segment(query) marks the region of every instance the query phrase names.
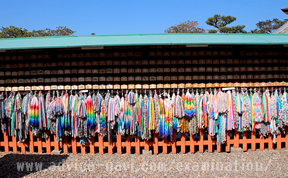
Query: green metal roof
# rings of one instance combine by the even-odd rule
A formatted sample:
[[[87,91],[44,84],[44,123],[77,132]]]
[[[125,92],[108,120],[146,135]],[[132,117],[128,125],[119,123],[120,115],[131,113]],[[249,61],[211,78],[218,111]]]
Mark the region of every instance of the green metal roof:
[[[83,36],[39,37],[18,38],[8,39],[0,39],[0,50],[30,49],[55,48],[67,48],[80,47],[103,46],[122,46],[145,45],[284,45],[288,44],[288,34],[214,34],[202,33],[198,34],[194,33],[185,33],[183,34],[146,34],[124,35],[95,35]]]

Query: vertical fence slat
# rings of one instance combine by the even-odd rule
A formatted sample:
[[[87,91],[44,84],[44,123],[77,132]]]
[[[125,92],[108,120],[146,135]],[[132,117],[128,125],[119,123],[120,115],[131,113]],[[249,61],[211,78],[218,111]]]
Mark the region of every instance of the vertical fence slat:
[[[23,143],[21,143],[21,152],[23,153],[27,152],[25,150],[25,144]]]
[[[89,144],[90,150],[90,154],[95,154],[94,145],[94,136],[91,136],[90,145]]]
[[[12,142],[13,152],[17,152],[17,142],[16,137],[12,136]]]
[[[99,148],[99,153],[102,154],[104,153],[103,146],[104,146],[103,143],[103,136],[102,138],[101,134],[98,134]]]
[[[162,146],[163,150],[163,153],[166,154],[167,154],[167,138],[163,138],[163,148]]]
[[[51,152],[51,140],[50,142],[51,138],[51,135],[49,131],[48,135],[48,139],[46,141],[46,151],[49,155]]]
[[[172,153],[175,153],[173,154],[177,153],[176,144],[176,130],[173,130],[172,141]]]
[[[59,142],[57,142],[56,135],[52,135],[54,136],[54,143],[55,147],[54,148],[55,150],[59,150]]]
[[[194,135],[190,134],[190,151],[191,153],[195,153],[195,144]]]
[[[227,134],[226,147],[226,152],[230,152],[230,131],[228,131]]]
[[[209,153],[213,152],[212,138],[208,133],[208,152],[211,152]]]
[[[135,148],[135,152],[136,154],[140,154],[140,138],[139,137],[135,137],[135,141],[136,143]]]
[[[247,131],[244,131],[243,134],[243,142],[242,140],[243,144],[242,143],[243,147],[242,145],[243,148],[243,151],[247,151]]]
[[[158,134],[156,133],[154,133],[154,142],[153,146],[154,154],[158,154]],[[173,137],[172,136],[172,138],[173,138]]]
[[[278,134],[276,139],[277,145],[277,149],[280,150],[281,148],[281,134]]]
[[[126,152],[127,154],[131,154],[131,144],[130,135],[128,135],[128,137],[126,139]],[[145,141],[145,143],[146,143],[146,142]]]
[[[186,144],[185,137],[185,133],[181,133],[181,153],[186,153]]]
[[[264,144],[264,139],[265,139],[262,135],[260,138],[260,150],[264,150],[265,145]]]
[[[204,136],[202,128],[199,133],[199,152],[202,153],[204,152]]]
[[[4,138],[4,150],[5,152],[9,152],[9,147],[8,134],[7,132],[4,132],[3,136]]]
[[[68,152],[67,140],[67,136],[64,136],[63,139],[63,153],[67,154]]]
[[[29,149],[30,153],[33,153],[34,151],[34,144],[32,132],[30,130],[29,135],[29,139],[30,137],[29,144]]]
[[[144,150],[149,151],[149,141],[145,139],[144,142]]]
[[[76,138],[72,137],[71,141],[72,149],[72,153],[75,154],[77,153],[77,147]]]
[[[273,150],[273,135],[271,134],[269,134],[268,139],[268,150]],[[288,138],[288,137],[287,136],[287,138]]]
[[[254,151],[256,150],[256,133],[254,130],[251,134],[251,142],[252,140],[251,146],[251,150]]]
[[[239,148],[239,132],[235,131],[234,132],[234,148]]]
[[[113,149],[112,151],[113,147],[112,144],[113,146],[112,136],[110,136],[110,144],[108,141],[108,154],[113,154]]]
[[[42,153],[42,139],[40,135],[38,138],[37,136],[37,143],[38,149],[38,153]]]
[[[117,136],[116,134],[117,139],[117,143],[116,144],[117,148],[117,152],[118,154],[122,154],[122,145],[121,136],[117,131]],[[135,140],[136,142],[136,137]]]
[[[86,148],[86,146],[81,144],[81,148],[80,146],[81,150],[81,154],[85,154],[86,152],[85,146]]]

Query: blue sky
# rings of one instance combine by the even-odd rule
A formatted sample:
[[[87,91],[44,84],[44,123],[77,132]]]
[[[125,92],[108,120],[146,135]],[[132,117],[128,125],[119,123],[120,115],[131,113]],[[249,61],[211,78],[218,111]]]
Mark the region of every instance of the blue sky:
[[[118,0],[80,0],[69,0],[57,0],[41,1],[37,0],[13,1],[7,1],[1,0],[0,21],[0,26],[13,26],[22,27],[31,30],[36,29],[36,30],[48,28],[55,29],[56,26],[66,26],[77,32],[75,35],[89,35],[93,32],[98,35],[109,34],[136,34],[159,33],[163,33],[165,29],[171,26],[187,20],[199,21],[199,27],[207,29],[214,28],[205,24],[206,19],[216,14],[237,16],[237,20],[230,25],[246,25],[245,30],[249,31],[256,28],[255,24],[259,21],[276,18],[282,19],[288,19],[288,15],[286,15],[279,9],[288,7],[288,0],[219,0],[215,1],[201,0],[164,1],[160,0],[126,0],[122,1]]]

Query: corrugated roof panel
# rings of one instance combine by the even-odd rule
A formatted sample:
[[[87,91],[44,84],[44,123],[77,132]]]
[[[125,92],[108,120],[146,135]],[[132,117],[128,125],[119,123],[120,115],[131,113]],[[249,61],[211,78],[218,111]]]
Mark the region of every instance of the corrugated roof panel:
[[[26,38],[4,39],[0,39],[0,50],[25,49],[57,48],[85,47],[86,46],[119,46],[142,45],[184,45],[188,44],[223,45],[275,45],[275,44],[279,45],[288,44],[288,34],[210,34],[204,33],[200,34],[190,33],[186,33],[184,34],[148,34],[126,35],[100,35],[78,36],[49,37],[34,37]]]

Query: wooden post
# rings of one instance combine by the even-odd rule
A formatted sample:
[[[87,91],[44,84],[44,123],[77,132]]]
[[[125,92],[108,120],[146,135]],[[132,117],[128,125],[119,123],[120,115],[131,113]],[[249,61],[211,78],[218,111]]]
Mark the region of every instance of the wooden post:
[[[94,145],[94,136],[91,136],[90,145],[89,144],[90,148],[90,154],[95,154]]]
[[[276,139],[277,145],[277,149],[280,150],[281,148],[281,134],[278,134]]]
[[[163,153],[166,154],[167,154],[167,138],[163,138]]]
[[[131,146],[130,135],[128,135],[126,139],[126,152],[127,154],[131,154]]]
[[[25,144],[24,143],[20,143],[21,148],[21,152],[23,153],[27,152],[25,150]]]
[[[117,148],[117,152],[118,154],[122,154],[122,145],[121,136],[117,131],[117,144],[116,142]],[[136,142],[136,137],[135,140]]]
[[[265,139],[262,135],[259,140],[260,140],[260,150],[264,150],[265,147],[264,140]]]
[[[46,151],[49,155],[51,152],[51,140],[50,142],[51,135],[49,131],[48,133],[48,139],[46,141]]]
[[[273,135],[271,134],[269,134],[268,139],[268,150],[273,150],[273,143],[274,145],[273,140]]]
[[[204,136],[202,128],[199,133],[199,152],[202,153],[204,152]]]
[[[185,133],[181,133],[181,153],[186,153],[186,146],[185,137]]]
[[[190,151],[191,153],[195,153],[195,144],[194,135],[190,134]]]
[[[111,149],[113,149],[113,145],[112,136],[110,136],[110,144],[108,140],[108,154],[113,154],[113,150]]]
[[[13,152],[17,152],[17,142],[16,137],[12,136],[12,142]]]
[[[158,134],[156,133],[154,133],[154,142],[153,146],[154,154],[158,154]]]
[[[251,150],[254,151],[256,150],[256,132],[254,131],[252,132],[251,141]]]
[[[212,153],[213,151],[212,137],[208,134],[208,152]]]
[[[38,153],[42,153],[42,140],[40,135],[39,137],[37,137],[38,151]]]
[[[63,142],[63,153],[66,154],[68,153],[67,138],[67,136],[64,136],[63,139],[62,144]]]
[[[104,153],[103,146],[104,146],[103,141],[103,136],[102,138],[101,134],[98,134],[99,148],[99,154],[103,154]]]
[[[239,148],[239,132],[235,131],[234,132],[234,148]]]
[[[229,131],[225,134],[227,134],[226,145],[226,152],[230,152],[230,131]]]
[[[85,154],[86,152],[85,147],[86,146],[81,144],[81,154]]]
[[[72,141],[71,139],[72,144],[71,142],[72,148],[72,152],[73,154],[77,154],[77,147],[76,138],[72,137]]]
[[[242,141],[243,139],[243,145],[242,143],[243,147],[243,151],[247,151],[247,131],[244,131],[243,133],[243,137]]]
[[[136,154],[140,154],[140,138],[139,137],[135,137],[135,143],[136,141],[135,148],[135,152]]]
[[[176,142],[176,130],[173,130],[172,141],[172,153],[175,154],[177,153]]]
[[[59,142],[57,142],[56,135],[53,135],[54,137],[55,150],[59,150]]]
[[[7,132],[4,132],[3,136],[4,138],[4,148],[5,152],[9,152],[9,147],[8,134]]]
[[[33,153],[34,151],[34,145],[32,133],[30,130],[29,135],[30,140],[29,143],[29,149],[30,153]]]
[[[286,129],[285,134],[286,132],[285,139],[286,141],[285,146],[287,150],[288,148],[288,127],[286,125]]]
[[[144,150],[149,151],[149,141],[145,139],[144,142]]]

